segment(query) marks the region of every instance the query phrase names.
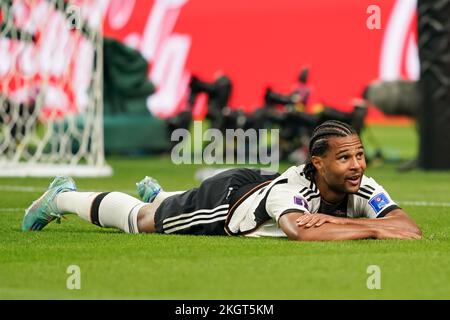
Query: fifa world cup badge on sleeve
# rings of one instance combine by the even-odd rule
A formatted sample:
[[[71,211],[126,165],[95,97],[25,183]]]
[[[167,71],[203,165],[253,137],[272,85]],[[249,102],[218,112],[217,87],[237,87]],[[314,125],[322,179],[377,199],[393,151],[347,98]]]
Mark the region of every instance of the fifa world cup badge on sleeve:
[[[294,203],[298,205],[303,207],[308,210],[309,208],[308,209],[308,204],[306,200],[299,196],[294,196]]]
[[[379,193],[369,200],[369,204],[374,210],[377,214],[383,210],[389,203],[390,201],[386,195],[385,193]]]

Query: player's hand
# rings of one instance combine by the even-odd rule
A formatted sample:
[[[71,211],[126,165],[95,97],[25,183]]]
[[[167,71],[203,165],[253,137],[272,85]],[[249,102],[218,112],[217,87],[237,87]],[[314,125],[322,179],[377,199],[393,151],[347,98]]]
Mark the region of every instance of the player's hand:
[[[332,216],[324,214],[316,213],[314,214],[305,214],[300,217],[296,220],[297,224],[298,225],[296,226],[309,228],[315,226],[313,227],[318,227],[324,224],[324,223],[345,224],[345,223],[342,218]]]

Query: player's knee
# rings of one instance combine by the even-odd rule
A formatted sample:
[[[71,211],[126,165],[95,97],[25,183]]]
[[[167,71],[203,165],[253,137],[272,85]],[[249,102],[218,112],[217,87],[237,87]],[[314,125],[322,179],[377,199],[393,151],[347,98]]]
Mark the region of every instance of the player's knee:
[[[153,209],[152,211],[151,209],[151,205],[146,205],[139,210],[137,218],[138,229],[140,233],[151,233],[155,232],[154,213]]]

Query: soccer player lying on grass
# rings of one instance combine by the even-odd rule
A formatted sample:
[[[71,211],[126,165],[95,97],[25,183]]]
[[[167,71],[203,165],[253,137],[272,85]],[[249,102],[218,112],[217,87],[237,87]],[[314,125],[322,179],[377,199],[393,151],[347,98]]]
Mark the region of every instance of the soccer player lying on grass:
[[[290,168],[282,174],[265,174],[255,169],[231,169],[206,179],[198,188],[177,192],[164,192],[155,180],[147,177],[137,184],[142,201],[121,192],[77,192],[75,184],[70,177],[56,177],[46,192],[26,210],[22,227],[24,231],[40,230],[53,220],[67,213],[74,213],[97,226],[118,228],[128,233],[147,233],[209,235],[232,235],[286,237],[293,240],[341,240],[374,238],[379,239],[421,239],[421,231],[414,221],[394,202],[383,188],[371,178],[364,176],[366,166],[363,146],[359,137],[351,127],[338,121],[327,121],[314,130],[310,143],[310,160],[304,165]]]

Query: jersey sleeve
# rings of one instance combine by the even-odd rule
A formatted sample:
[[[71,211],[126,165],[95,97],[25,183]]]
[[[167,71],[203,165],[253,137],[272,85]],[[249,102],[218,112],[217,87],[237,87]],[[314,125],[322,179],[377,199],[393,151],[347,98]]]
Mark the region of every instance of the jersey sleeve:
[[[309,213],[311,205],[302,195],[298,193],[298,190],[294,190],[286,184],[282,185],[275,185],[270,192],[267,198],[266,203],[266,211],[270,217],[274,219],[278,222],[279,218],[283,215],[292,212],[302,212]]]
[[[363,217],[370,218],[381,218],[385,216],[390,212],[395,209],[399,208],[396,202],[394,202],[386,190],[373,179],[368,177],[367,179],[363,180],[362,184],[357,194],[360,198],[358,211],[363,212]]]

